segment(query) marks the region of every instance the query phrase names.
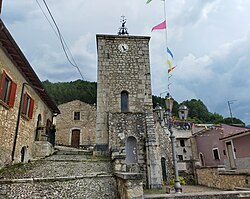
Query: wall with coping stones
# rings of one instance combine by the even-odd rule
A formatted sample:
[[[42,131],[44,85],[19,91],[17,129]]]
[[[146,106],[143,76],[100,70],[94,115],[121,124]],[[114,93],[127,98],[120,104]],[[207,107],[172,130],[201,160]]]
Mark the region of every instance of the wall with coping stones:
[[[211,168],[203,167],[201,168],[196,168],[196,169],[198,184],[201,185],[227,190],[233,190],[237,187],[250,187],[249,182],[250,184],[249,179],[250,173],[246,173],[234,171],[224,171],[220,169],[222,168],[212,167]]]
[[[142,174],[130,173],[116,173],[117,181],[118,191],[120,198],[121,199],[136,199],[143,198],[143,189]]]

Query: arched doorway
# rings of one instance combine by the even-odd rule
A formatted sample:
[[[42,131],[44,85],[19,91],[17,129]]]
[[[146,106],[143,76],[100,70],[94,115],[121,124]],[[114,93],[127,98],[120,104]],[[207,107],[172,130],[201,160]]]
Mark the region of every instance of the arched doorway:
[[[205,166],[204,156],[201,152],[199,155],[200,156],[200,160],[201,166]]]
[[[21,150],[21,162],[24,163],[28,162],[28,158],[29,160],[28,155],[28,151],[26,146],[23,146]]]
[[[80,130],[78,129],[74,129],[73,131],[72,129],[71,142],[71,146],[74,147],[79,148],[80,142]]]
[[[137,151],[137,141],[135,137],[131,136],[130,135],[127,139],[126,144],[126,163],[129,164],[137,163],[138,162]]]
[[[42,119],[41,114],[39,114],[37,119],[36,132],[35,137],[35,141],[39,141],[40,139],[41,130],[42,126]]]
[[[162,174],[163,181],[166,182],[167,180],[167,175],[166,164],[166,160],[163,156],[161,159]]]

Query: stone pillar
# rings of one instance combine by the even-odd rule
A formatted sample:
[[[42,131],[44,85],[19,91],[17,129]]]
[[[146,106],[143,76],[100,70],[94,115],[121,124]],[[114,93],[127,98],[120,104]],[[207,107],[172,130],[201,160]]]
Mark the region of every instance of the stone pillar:
[[[146,115],[146,125],[147,129],[146,146],[147,159],[148,181],[148,188],[161,188],[162,186],[162,180],[161,169],[160,164],[161,166],[158,148],[159,145],[158,140],[157,134],[155,132],[154,121],[152,111],[150,114],[149,111]]]

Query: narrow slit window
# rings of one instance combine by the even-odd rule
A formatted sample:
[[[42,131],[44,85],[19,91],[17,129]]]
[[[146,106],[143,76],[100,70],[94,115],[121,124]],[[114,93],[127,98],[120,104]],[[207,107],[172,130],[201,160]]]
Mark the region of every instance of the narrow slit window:
[[[128,107],[129,100],[129,96],[127,91],[122,91],[121,94],[121,112],[128,112],[129,110],[129,105]]]

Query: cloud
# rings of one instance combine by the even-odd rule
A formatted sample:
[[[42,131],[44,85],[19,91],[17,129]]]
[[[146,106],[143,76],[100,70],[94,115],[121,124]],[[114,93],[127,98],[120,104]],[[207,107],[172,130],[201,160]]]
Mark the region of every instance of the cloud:
[[[249,116],[250,112],[249,104],[250,98],[248,94],[250,85],[249,75],[250,47],[250,15],[249,11],[250,1],[238,0],[227,1],[217,0],[179,0],[177,1],[166,1],[167,19],[167,43],[174,54],[177,67],[173,72],[170,89],[173,96],[179,102],[191,98],[201,99],[208,107],[210,112],[216,112],[225,116],[229,116],[227,102],[228,100],[238,99],[232,106],[233,114],[246,122],[250,124]],[[161,31],[150,32],[152,27],[164,20],[163,7],[163,1],[152,1],[149,5],[142,1],[125,0],[87,1],[75,0],[73,1],[62,0],[58,1],[47,1],[72,54],[83,74],[85,79],[96,82],[97,62],[95,34],[99,33],[110,34],[117,34],[120,23],[120,16],[125,15],[127,19],[127,25],[130,35],[151,35],[150,46],[151,74],[153,94],[158,95],[167,90],[168,84],[167,73],[165,32]],[[75,67],[70,66],[62,50],[60,42],[46,20],[36,2],[32,0],[23,1],[4,1],[2,18],[18,44],[34,68],[41,80],[60,81],[71,81],[81,78]],[[41,0],[37,0],[41,5],[45,8]]]

